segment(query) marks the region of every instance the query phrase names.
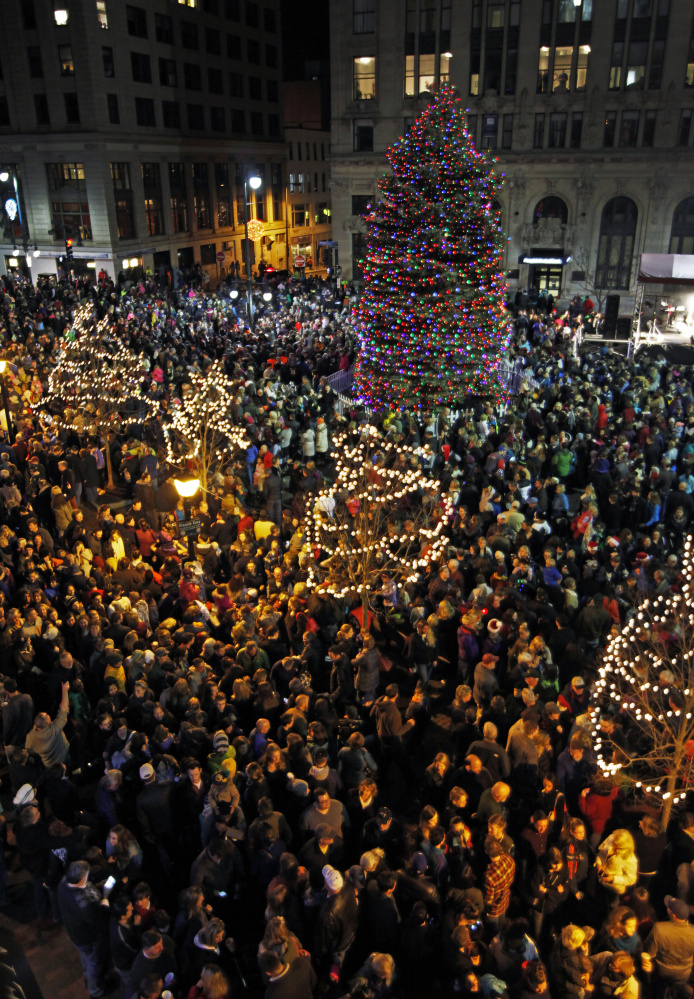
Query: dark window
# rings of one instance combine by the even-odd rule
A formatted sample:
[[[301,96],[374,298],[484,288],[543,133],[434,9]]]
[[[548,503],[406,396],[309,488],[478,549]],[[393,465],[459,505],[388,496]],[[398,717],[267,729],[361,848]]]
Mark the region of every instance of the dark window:
[[[231,133],[238,135],[244,135],[246,130],[245,119],[245,112],[241,109],[231,109]]]
[[[154,196],[150,197],[146,197],[144,203],[147,228],[147,234],[152,237],[159,236],[164,234],[162,205],[160,196]]]
[[[199,47],[199,37],[198,26],[195,22],[185,21],[181,21],[181,43],[184,48],[197,50]]]
[[[216,163],[214,172],[215,174],[215,186],[217,194],[217,220],[218,226],[223,228],[233,225],[232,202],[232,195],[229,177],[229,168],[227,163]]]
[[[134,82],[150,84],[152,81],[150,56],[142,53],[131,52],[131,64],[132,78]]]
[[[647,110],[645,113],[642,140],[642,145],[648,148],[652,148],[654,144],[655,129],[657,114],[656,110]]]
[[[226,127],[225,122],[225,109],[222,107],[213,107],[210,108],[210,118],[211,130],[217,132],[224,132]]]
[[[466,119],[467,119],[466,124],[467,129],[472,139],[475,144],[477,143],[477,127],[478,117],[477,115],[467,114]]]
[[[650,89],[659,89],[661,85],[662,73],[664,60],[665,40],[654,40],[652,47],[648,84]]]
[[[22,16],[22,22],[24,29],[29,30],[36,29],[37,25],[33,0],[22,0],[21,6]]]
[[[120,124],[120,117],[118,95],[114,94],[107,94],[107,104],[109,123],[114,124]]]
[[[677,146],[684,147],[688,146],[689,142],[692,116],[692,109],[683,109],[681,112],[677,137]]]
[[[41,51],[38,46],[33,46],[26,48],[29,67],[29,73],[31,78],[43,78],[43,68],[42,64]]]
[[[171,190],[177,193],[186,192],[186,174],[184,164],[179,162],[169,163],[169,183]]]
[[[146,10],[142,8],[130,5],[126,5],[126,15],[128,32],[132,37],[147,38],[148,36]]]
[[[247,59],[250,64],[260,65],[260,47],[259,42],[253,39],[247,39]]]
[[[694,254],[694,196],[680,202],[674,210],[670,237],[669,254],[684,254],[689,255]]]
[[[623,111],[621,115],[619,138],[618,146],[623,147],[636,147],[637,143],[639,126],[640,115],[640,111]]]
[[[248,81],[250,99],[255,100],[262,100],[262,86],[260,78],[251,76]]]
[[[250,0],[246,0],[245,5],[245,22],[247,26],[255,28],[259,27],[259,12],[258,5]]]
[[[648,41],[633,41],[629,44],[628,51],[625,85],[629,87],[636,89],[642,89],[644,85],[648,47]]]
[[[115,66],[113,54],[113,48],[105,46],[102,49],[102,59],[104,76],[108,78],[115,78]]]
[[[562,199],[555,196],[550,196],[543,199],[536,204],[533,216],[533,223],[536,224],[541,219],[559,219],[563,225],[568,223],[568,208],[566,204]]]
[[[36,120],[37,125],[50,125],[50,119],[47,95],[42,93],[34,95],[34,100]]]
[[[8,127],[11,125],[8,101],[6,96],[0,94],[0,127]]]
[[[353,8],[353,33],[358,34],[373,33],[375,29],[375,0],[352,0]]]
[[[571,119],[570,148],[577,149],[581,147],[583,117],[582,112],[574,112]]]
[[[117,163],[111,162],[110,167],[114,190],[124,191],[128,191],[132,189],[129,163]]]
[[[52,221],[53,229],[64,237],[68,235],[86,240],[92,240],[92,235],[88,202],[68,202],[52,202]]]
[[[162,107],[163,125],[166,128],[180,129],[181,125],[180,106],[178,102],[167,101],[162,101]]]
[[[188,231],[188,220],[187,201],[185,197],[176,197],[172,196],[170,201],[172,228],[173,233],[185,232]]]
[[[267,79],[266,84],[267,98],[268,102],[277,104],[279,101],[279,95],[278,80]]]
[[[223,94],[224,90],[223,85],[223,74],[221,69],[213,68],[208,68],[208,91],[212,94]]]
[[[502,149],[509,150],[512,148],[513,136],[513,114],[505,114],[503,118],[502,145]]]
[[[205,35],[205,44],[207,53],[213,55],[222,55],[221,36],[218,30],[210,28],[206,28]]]
[[[159,163],[143,163],[141,167],[143,181],[143,185],[146,191],[150,191],[153,189],[161,189],[161,175]]]
[[[136,237],[134,214],[132,198],[127,196],[123,197],[115,196],[115,203],[118,239],[132,239]]]
[[[238,22],[240,19],[240,0],[225,0],[225,17],[230,20]]]
[[[143,127],[156,127],[156,118],[154,100],[147,98],[135,97],[136,121],[137,125]]]
[[[240,60],[242,57],[242,53],[241,38],[237,35],[227,34],[227,56],[233,59]]]
[[[161,86],[166,86],[173,87],[177,86],[177,71],[176,60],[165,58],[159,57],[159,78]]]
[[[603,138],[603,147],[610,148],[614,146],[616,127],[616,111],[606,111],[605,116]]]
[[[215,15],[219,15],[219,0],[203,0],[202,6],[204,12],[210,14]]]
[[[155,13],[155,26],[156,38],[158,42],[166,44],[174,44],[174,39],[173,20],[171,16],[163,14]]]
[[[276,33],[276,17],[275,12],[272,8],[264,7],[264,28],[267,33]]]
[[[513,95],[516,91],[517,68],[518,60],[518,50],[516,46],[508,46],[506,54],[506,67],[505,74],[504,93],[508,95]]]
[[[64,96],[64,101],[66,117],[66,122],[69,124],[80,124],[80,116],[78,98],[77,93],[66,93]]]
[[[274,113],[270,113],[268,116],[268,134],[273,137],[279,137],[280,133],[280,119],[278,114]]]
[[[534,123],[533,148],[542,150],[544,142],[544,127],[545,115],[542,113],[536,113]]]
[[[265,63],[267,67],[276,68],[278,64],[277,46],[273,45],[265,45]]]
[[[58,49],[61,76],[74,76],[74,63],[72,53],[71,46],[67,45],[60,45]]]
[[[638,214],[635,203],[627,197],[617,197],[608,202],[602,212],[596,273],[596,286],[601,289],[628,289],[630,285],[634,244]]]
[[[230,93],[232,97],[244,97],[243,75],[232,70],[229,74],[229,79]]]
[[[257,136],[263,135],[263,117],[261,112],[252,111],[250,115],[250,124],[251,134]]]
[[[282,164],[271,164],[271,182],[273,213],[273,219],[275,222],[283,220],[283,192],[284,194],[282,179]]]
[[[201,67],[196,64],[184,63],[184,82],[186,90],[201,90],[202,86]]]
[[[187,104],[187,115],[188,129],[196,131],[200,131],[204,130],[204,110],[203,105],[195,104]]]
[[[498,115],[482,115],[482,148],[486,148],[493,149],[497,147],[498,141]]]
[[[363,151],[373,151],[374,143],[374,129],[373,120],[369,119],[355,119],[353,123],[353,143],[354,151],[360,152]]]
[[[551,113],[549,116],[548,139],[548,148],[564,148],[566,143],[567,113]]]

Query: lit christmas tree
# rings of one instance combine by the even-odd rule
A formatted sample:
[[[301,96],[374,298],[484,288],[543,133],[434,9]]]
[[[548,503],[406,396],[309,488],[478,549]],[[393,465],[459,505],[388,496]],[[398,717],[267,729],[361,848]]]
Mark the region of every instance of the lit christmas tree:
[[[399,140],[387,153],[393,172],[379,183],[384,200],[376,204],[369,216],[363,294],[356,311],[361,345],[354,397],[372,408],[413,409],[427,416],[446,406],[459,406],[468,394],[497,398],[503,391],[495,373],[509,332],[504,310],[505,282],[501,268],[503,236],[500,220],[493,206],[501,183],[487,157],[476,150],[465,125],[465,109],[451,86],[444,85],[404,139]]]

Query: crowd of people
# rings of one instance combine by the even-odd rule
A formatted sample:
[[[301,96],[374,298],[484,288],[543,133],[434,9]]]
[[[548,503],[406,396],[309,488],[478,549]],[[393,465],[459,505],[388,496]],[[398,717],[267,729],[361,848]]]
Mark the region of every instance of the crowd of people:
[[[635,730],[622,703],[597,703],[593,683],[604,642],[635,612],[643,596],[681,586],[681,551],[694,511],[694,371],[640,354],[632,362],[603,346],[573,356],[570,337],[586,306],[540,312],[523,304],[511,314],[511,359],[534,381],[503,401],[468,400],[430,422],[412,413],[367,414],[334,394],[325,377],[354,363],[357,344],[346,296],[322,283],[281,282],[273,304],[249,331],[226,294],[183,283],[173,292],[148,279],[116,288],[104,274],[99,282],[3,281],[0,315],[11,420],[0,449],[0,655],[6,851],[0,850],[0,907],[11,916],[18,883],[29,885],[39,933],[64,932],[79,953],[90,997],[119,991],[122,999],[221,999],[248,994],[284,999],[350,995],[354,999],[451,995],[535,999],[690,997],[694,941],[694,816],[683,810],[664,832],[658,801],[636,796],[598,768],[593,725],[628,765]],[[341,430],[358,439],[369,419],[384,439],[408,444],[447,495],[446,554],[432,563],[424,535],[418,580],[381,572],[371,581],[370,611],[306,582],[324,576],[324,553],[305,544],[304,516],[333,475],[331,440]],[[79,305],[110,324],[108,335],[142,359],[141,393],[151,401],[147,419],[134,423],[125,411],[104,438],[96,434],[87,409],[65,422],[51,405],[49,381]],[[162,443],[167,421],[191,374],[221,360],[234,387],[229,419],[246,427],[250,443],[187,509],[174,490]],[[388,524],[403,523],[420,496],[389,500]],[[105,492],[106,448],[118,489]],[[180,536],[182,519],[200,523],[194,538]],[[334,499],[354,516],[346,495]]]

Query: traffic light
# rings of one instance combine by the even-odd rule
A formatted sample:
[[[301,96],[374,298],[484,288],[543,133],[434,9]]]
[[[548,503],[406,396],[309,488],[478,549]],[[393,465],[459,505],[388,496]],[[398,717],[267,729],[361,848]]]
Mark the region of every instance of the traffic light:
[[[73,247],[73,239],[67,238],[65,241],[65,245],[66,253],[68,260],[74,260]]]

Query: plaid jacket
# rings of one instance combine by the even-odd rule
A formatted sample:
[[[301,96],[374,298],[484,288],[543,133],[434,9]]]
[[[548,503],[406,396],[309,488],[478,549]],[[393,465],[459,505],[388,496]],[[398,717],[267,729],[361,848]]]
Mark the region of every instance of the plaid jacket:
[[[511,889],[515,876],[515,862],[509,855],[504,854],[496,861],[488,865],[484,881],[484,895],[485,905],[488,915],[495,917],[503,915],[509,906]]]

